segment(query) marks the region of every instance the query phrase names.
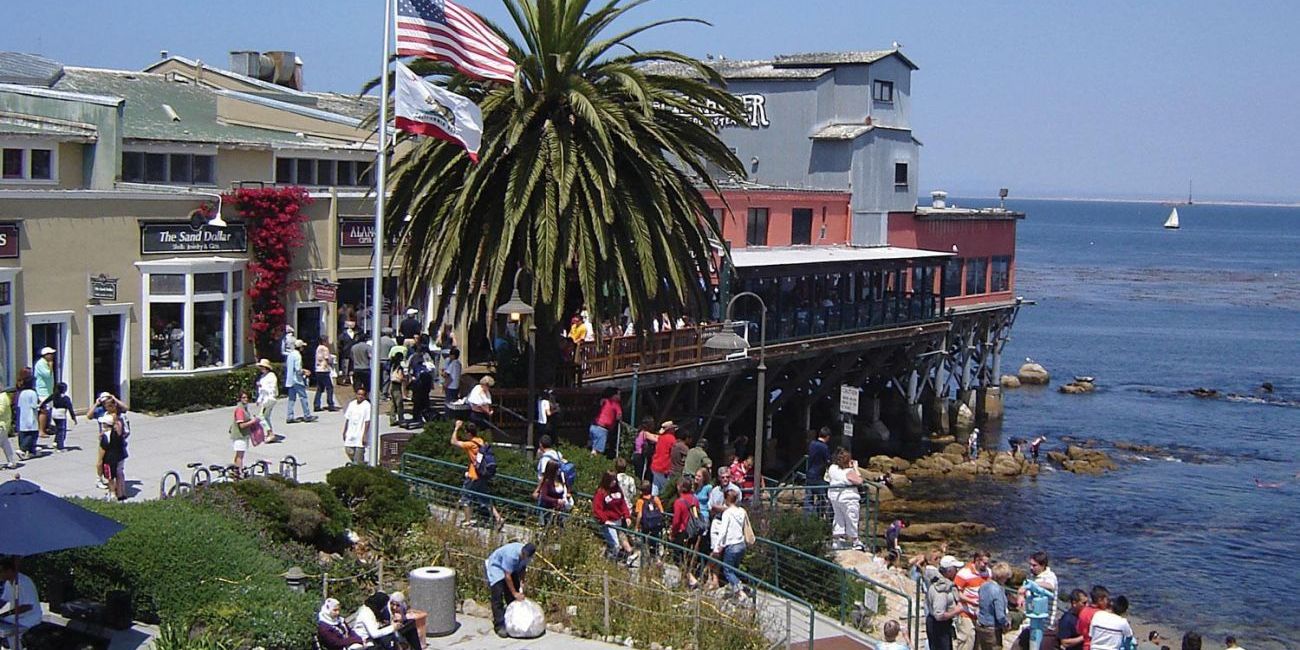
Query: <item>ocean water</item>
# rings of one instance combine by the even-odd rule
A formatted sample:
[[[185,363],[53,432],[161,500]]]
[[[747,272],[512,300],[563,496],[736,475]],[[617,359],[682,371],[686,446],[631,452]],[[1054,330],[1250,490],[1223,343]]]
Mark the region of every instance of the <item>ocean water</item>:
[[[1179,206],[1182,229],[1171,233],[1161,227],[1170,207],[1147,203],[1015,200],[1007,206],[1029,214],[1019,227],[1017,293],[1038,304],[1022,308],[1004,357],[1003,373],[1012,373],[1029,356],[1053,373],[1053,386],[1007,391],[1001,431],[990,431],[986,444],[1000,443],[1010,436],[1047,435],[1049,448],[1064,448],[1063,437],[1095,440],[1121,463],[1119,471],[1097,478],[1054,472],[1012,483],[985,480],[948,485],[961,504],[952,514],[996,525],[998,532],[980,540],[998,555],[1019,560],[1037,548],[1050,552],[1064,589],[1102,584],[1132,600],[1132,612],[1145,621],[1203,633],[1207,648],[1218,648],[1230,632],[1247,648],[1300,648],[1291,618],[1300,600],[1295,580],[1300,576],[1300,325],[1300,208],[1201,205]],[[1095,395],[1059,395],[1055,387],[1076,375],[1095,375],[1099,388]],[[1213,388],[1236,397],[1202,400],[1183,392],[1194,387]],[[1113,448],[1118,441],[1154,446],[1156,452],[1136,453]],[[1258,389],[1264,381],[1274,385],[1271,395]],[[1256,487],[1255,478],[1279,487]],[[964,205],[992,204],[957,200]]]

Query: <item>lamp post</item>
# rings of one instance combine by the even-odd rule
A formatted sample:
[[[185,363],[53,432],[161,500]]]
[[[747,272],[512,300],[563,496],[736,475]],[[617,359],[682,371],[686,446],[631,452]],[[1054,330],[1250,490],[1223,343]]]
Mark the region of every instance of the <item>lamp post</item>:
[[[527,398],[528,402],[524,412],[528,416],[526,440],[526,451],[529,455],[533,454],[536,417],[534,411],[536,407],[535,384],[536,330],[535,319],[530,318],[528,328],[528,341],[529,349]],[[514,277],[512,293],[510,299],[496,309],[496,314],[507,315],[513,321],[519,322],[525,316],[532,316],[535,311],[532,305],[523,301],[520,296],[519,287],[519,278],[526,268],[520,267]]]
[[[757,382],[754,466],[756,495],[754,507],[762,507],[761,490],[763,486],[763,452],[765,445],[765,411],[767,396],[765,383],[766,319],[767,307],[762,298],[754,292],[746,291],[737,294],[730,299],[727,306],[723,331],[708,337],[704,342],[705,348],[733,351],[745,351],[749,347],[745,340],[733,331],[732,315],[735,302],[742,297],[748,296],[757,300],[760,306],[760,341],[759,360],[757,368]]]

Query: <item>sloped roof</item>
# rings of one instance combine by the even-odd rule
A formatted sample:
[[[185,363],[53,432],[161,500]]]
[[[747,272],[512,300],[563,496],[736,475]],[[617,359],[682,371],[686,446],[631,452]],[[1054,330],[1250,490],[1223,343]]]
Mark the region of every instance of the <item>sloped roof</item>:
[[[0,83],[6,83],[50,87],[59,79],[63,72],[63,66],[58,62],[38,55],[14,52],[0,52]]]
[[[321,110],[346,116],[361,120],[369,118],[378,111],[378,96],[368,95],[359,96],[332,92],[311,92],[317,101],[316,107]]]
[[[897,47],[889,49],[841,52],[803,53],[775,56],[775,65],[780,67],[789,66],[826,66],[860,64],[870,64],[895,55],[913,70],[919,69],[916,65],[901,53]]]
[[[918,67],[896,49],[849,52],[807,53],[779,55],[770,60],[734,60],[723,58],[712,58],[701,61],[727,79],[777,79],[798,80],[815,79],[831,71],[835,66],[871,64],[895,55],[914,71]],[[647,72],[677,76],[699,76],[688,66],[676,63],[656,63],[645,66]]]

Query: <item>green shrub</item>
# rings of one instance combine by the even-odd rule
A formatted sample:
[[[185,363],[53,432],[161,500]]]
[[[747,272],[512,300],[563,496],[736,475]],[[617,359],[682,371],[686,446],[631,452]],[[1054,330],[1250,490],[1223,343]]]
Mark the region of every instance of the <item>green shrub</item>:
[[[182,413],[233,405],[242,390],[255,395],[255,385],[259,372],[255,366],[246,366],[228,371],[204,373],[187,376],[143,377],[132,380],[130,406],[133,410],[157,414]],[[276,374],[282,374],[282,364],[274,364]]]
[[[187,498],[137,503],[111,503],[83,500],[78,504],[123,523],[126,528],[102,547],[76,549],[40,556],[25,563],[25,570],[46,590],[56,582],[69,581],[76,596],[103,599],[108,591],[123,589],[130,592],[137,619],[188,628],[196,623],[221,632],[231,646],[242,647],[260,645],[271,650],[294,650],[310,647],[317,604],[313,596],[291,592],[281,576],[289,566],[264,550],[263,540],[248,523]]]
[[[243,507],[261,519],[262,528],[277,541],[291,540],[311,545],[320,550],[337,550],[344,533],[351,523],[350,513],[328,485],[319,483],[309,484],[297,484],[278,476],[255,478],[214,486],[218,489],[229,489],[234,491]]]
[[[391,472],[382,468],[359,465],[351,465],[333,469],[325,479],[337,497],[352,511],[353,520],[358,527],[378,535],[400,535],[414,524],[424,519],[428,512],[425,502],[411,495],[407,484]]]

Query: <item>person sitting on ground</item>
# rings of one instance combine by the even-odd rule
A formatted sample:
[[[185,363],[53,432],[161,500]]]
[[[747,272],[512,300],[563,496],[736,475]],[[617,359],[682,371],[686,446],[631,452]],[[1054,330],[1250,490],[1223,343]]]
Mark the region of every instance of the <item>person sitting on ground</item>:
[[[634,506],[634,529],[647,535],[648,551],[653,555],[657,557],[660,547],[659,540],[663,533],[664,525],[664,511],[662,503],[658,496],[651,494],[651,482],[642,480],[640,494]],[[690,495],[689,484],[684,495]]]
[[[601,533],[607,547],[607,556],[611,558],[624,558],[629,566],[640,556],[639,552],[635,551],[624,535],[617,530],[618,526],[631,527],[632,519],[625,496],[618,484],[615,473],[607,470],[602,476],[592,501],[592,512],[596,520],[601,526]]]
[[[390,596],[382,591],[376,591],[360,606],[355,614],[352,629],[363,641],[366,647],[372,647],[384,650],[396,650],[397,646],[396,628],[392,623],[389,607]]]
[[[979,606],[975,629],[976,650],[999,650],[1003,647],[1002,638],[1003,633],[1010,630],[1011,625],[1008,615],[1008,603],[1003,583],[1011,577],[1011,568],[1006,562],[1000,562],[992,567],[992,578],[981,585],[978,591]]]
[[[1098,611],[1092,618],[1088,635],[1091,640],[1090,649],[1095,650],[1124,650],[1130,647],[1134,635],[1129,623],[1125,618],[1129,605],[1128,599],[1122,595],[1111,601],[1109,609]]]
[[[512,602],[525,600],[523,585],[526,568],[536,552],[536,546],[530,543],[512,542],[503,545],[492,552],[485,561],[485,573],[490,592],[489,598],[492,612],[495,633],[502,638],[508,637],[504,619],[507,606],[507,594]]]
[[[398,591],[390,595],[389,604],[389,609],[392,623],[396,630],[396,635],[405,642],[406,649],[416,649],[422,647],[419,631],[415,620],[408,618],[409,606],[402,592]]]
[[[827,469],[828,497],[832,505],[833,517],[832,538],[842,542],[842,548],[851,548],[858,551],[866,550],[859,537],[859,520],[861,497],[859,489],[863,482],[857,463],[847,449],[841,448],[835,453],[833,462]]]
[[[1148,639],[1137,646],[1137,650],[1161,650],[1163,638],[1158,631],[1153,630],[1148,633]]]
[[[361,650],[364,646],[364,640],[350,629],[340,612],[340,602],[333,598],[327,598],[322,605],[318,614],[317,631],[317,640],[323,650]]]
[[[31,578],[17,570],[17,559],[10,557],[0,558],[0,638],[8,640],[16,634],[20,636],[43,621],[43,613],[40,599],[35,585]]]
[[[954,620],[960,616],[962,610],[957,589],[952,581],[963,564],[951,555],[944,555],[937,564],[937,571],[926,585],[926,631],[929,650],[952,650],[955,637]]]
[[[875,646],[876,650],[910,650],[905,638],[899,641],[901,629],[899,622],[891,619],[885,622],[882,628],[882,633],[885,641]]]

